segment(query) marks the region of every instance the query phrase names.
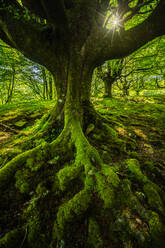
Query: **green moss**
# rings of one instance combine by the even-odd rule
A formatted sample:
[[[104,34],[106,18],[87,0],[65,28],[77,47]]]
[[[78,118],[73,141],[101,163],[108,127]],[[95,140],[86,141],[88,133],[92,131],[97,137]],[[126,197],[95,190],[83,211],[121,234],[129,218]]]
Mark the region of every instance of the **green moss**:
[[[97,140],[101,140],[101,134],[93,134],[93,138]]]
[[[95,219],[91,218],[89,219],[88,234],[88,243],[89,247],[94,248],[102,248],[104,247],[102,237],[101,239],[100,229],[98,224]]]
[[[145,183],[149,180],[148,179],[142,172],[140,168],[140,165],[138,160],[134,159],[127,159],[126,161],[125,159],[126,166],[127,164],[128,169],[131,173],[132,178],[133,177],[141,183]]]
[[[23,153],[19,155],[14,158],[9,162],[2,168],[0,170],[0,188],[5,186],[8,182],[10,182],[12,178],[13,178],[16,171],[20,168],[22,168],[24,164],[25,164],[27,159],[35,157],[38,152],[39,152],[41,148],[42,150],[42,146],[41,145],[31,150],[24,152]]]
[[[105,177],[99,173],[96,173],[96,180],[97,182],[96,189],[100,197],[104,202],[104,208],[112,208],[114,201],[115,194],[114,192],[114,188],[111,184],[106,181],[106,177]]]
[[[43,182],[39,184],[38,183],[36,190],[37,195],[43,196],[41,195],[43,195],[48,191],[46,187],[44,186],[44,182]]]
[[[42,234],[42,226],[37,216],[34,216],[32,221],[31,219],[28,224],[28,235],[27,239],[28,243],[28,247],[33,248],[43,247],[47,247],[46,243],[45,234]]]
[[[20,247],[23,241],[25,234],[25,228],[20,228],[13,230],[8,233],[2,238],[0,240],[0,247],[3,248],[13,248]]]
[[[139,158],[139,154],[138,153],[134,151],[130,151],[129,153],[128,151],[128,156],[132,158],[137,159]]]
[[[103,124],[103,125],[106,129],[107,133],[111,139],[116,140],[118,136],[117,137],[117,132],[112,128],[106,124]]]
[[[154,187],[153,184],[149,183],[148,183],[144,185],[143,189],[145,194],[146,194],[148,201],[149,206],[154,209],[159,211],[160,212],[164,215],[164,207],[161,199],[157,191]]]
[[[26,166],[30,168],[33,166],[34,162],[34,158],[28,158],[26,161]]]
[[[151,236],[153,239],[158,241],[159,242],[163,239],[164,241],[165,233],[165,228],[162,223],[160,219],[158,214],[152,211],[150,212],[150,216],[149,223],[148,221]]]
[[[23,120],[21,120],[13,124],[16,126],[20,128],[24,126],[27,122]]]
[[[92,122],[91,124],[89,124],[86,130],[86,135],[89,135],[89,133],[93,132],[94,128],[95,130],[95,126]]]
[[[61,206],[60,207],[57,214],[57,223],[55,223],[55,229],[59,237],[57,238],[61,238],[64,234],[64,231],[66,227],[67,229],[67,224],[73,222],[78,219],[82,217],[80,216],[86,212],[90,204],[91,200],[91,195],[89,191],[85,189],[75,195],[72,199],[65,203]]]
[[[114,171],[113,169],[107,166],[105,166],[103,172],[106,177],[107,177],[107,181],[114,187],[117,187],[119,185],[120,181],[119,177],[118,176]]]
[[[95,180],[93,176],[94,174],[95,173],[91,170],[92,171],[89,171],[87,176],[85,178],[85,183],[84,184],[86,189],[89,190],[93,190],[94,192],[95,188]]]
[[[78,177],[80,173],[81,169],[81,167],[75,166],[67,166],[65,167],[58,172],[57,175],[59,182],[59,186],[61,190],[65,190],[70,182],[74,179]]]
[[[153,171],[154,167],[154,165],[152,161],[147,161],[144,163],[144,167],[145,165],[146,169],[150,169],[148,170]]]
[[[121,191],[119,195],[119,199],[120,205],[124,205],[124,206],[129,208],[130,209],[134,210],[138,215],[143,217],[145,220],[147,217],[147,213],[145,209],[138,199],[133,193],[131,189],[131,182],[127,179],[123,179],[121,185]]]
[[[16,180],[15,187],[19,189],[21,193],[28,193],[30,190],[30,186],[28,182],[29,175],[29,171],[26,169],[24,170],[18,170],[15,175]]]

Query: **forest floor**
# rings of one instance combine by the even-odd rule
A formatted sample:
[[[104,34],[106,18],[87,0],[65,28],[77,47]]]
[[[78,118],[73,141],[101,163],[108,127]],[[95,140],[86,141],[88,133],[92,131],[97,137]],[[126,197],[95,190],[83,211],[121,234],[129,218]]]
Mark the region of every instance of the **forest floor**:
[[[119,163],[127,159],[137,159],[142,166],[142,169],[145,174],[165,192],[165,131],[164,127],[165,123],[165,96],[160,97],[140,98],[119,99],[115,98],[111,99],[103,99],[99,98],[94,100],[94,104],[97,111],[98,111],[110,121],[110,125],[113,130],[115,130],[121,140],[125,141],[125,146],[122,153],[120,147],[113,146],[108,150],[106,146],[106,139],[101,144],[96,142],[95,146],[98,150],[105,163],[111,165]],[[53,100],[47,102],[29,102],[5,105],[0,107],[0,164],[2,166],[17,154],[21,153],[17,144],[18,141],[29,134],[33,128],[36,128],[39,124],[41,117],[51,109],[54,104]],[[6,218],[8,223],[3,230],[0,229],[0,236],[2,236],[16,225],[13,216],[13,209],[17,209],[16,205],[11,207],[14,207],[2,216],[0,216],[0,221],[4,223]],[[119,176],[124,177],[125,171],[120,170]],[[18,211],[16,210],[15,214],[19,215]]]
[[[98,98],[93,100],[96,110],[100,112],[104,116],[110,120],[111,126],[118,134],[119,138],[126,140],[126,153],[120,155],[117,150],[112,151],[111,154],[105,155],[105,161],[107,159],[109,164],[128,158],[134,158],[144,162],[143,164],[150,162],[154,163],[159,166],[160,164],[165,166],[165,131],[164,127],[165,123],[165,96],[160,96],[156,97],[140,97],[125,99],[120,98],[106,99]],[[5,105],[0,107],[0,159],[5,157],[5,153],[10,154],[9,152],[11,149],[11,157],[13,157],[18,148],[17,145],[17,141],[31,133],[32,129],[38,127],[41,117],[49,111],[55,103],[52,101],[43,101],[41,102],[27,102]],[[104,144],[98,144],[99,150],[104,153],[104,146],[106,146],[106,139]],[[165,180],[165,169],[164,172],[162,170],[162,179]],[[157,167],[153,167],[158,169]]]

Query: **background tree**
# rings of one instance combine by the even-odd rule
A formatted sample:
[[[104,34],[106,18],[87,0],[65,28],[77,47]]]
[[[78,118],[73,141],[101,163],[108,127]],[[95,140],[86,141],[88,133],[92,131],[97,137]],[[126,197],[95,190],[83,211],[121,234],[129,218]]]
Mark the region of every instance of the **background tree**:
[[[55,89],[54,81],[51,74],[48,70],[42,66],[31,61],[26,58],[16,50],[9,47],[2,42],[0,44],[0,74],[1,82],[0,86],[1,94],[1,104],[9,103],[13,100],[14,101],[18,99],[22,98],[22,100],[30,100],[35,98],[40,99],[50,100],[54,99],[56,94]]]
[[[103,81],[104,85],[104,97],[112,98],[112,87],[115,81],[119,79],[122,71],[122,67],[123,59],[120,60],[116,60],[108,61],[103,65],[97,68],[97,77],[102,79],[101,80]]]

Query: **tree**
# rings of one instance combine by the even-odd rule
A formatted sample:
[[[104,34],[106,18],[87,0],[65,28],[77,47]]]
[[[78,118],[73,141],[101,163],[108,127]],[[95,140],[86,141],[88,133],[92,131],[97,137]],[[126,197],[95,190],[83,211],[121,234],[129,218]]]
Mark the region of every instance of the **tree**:
[[[20,73],[20,68],[22,65],[19,54],[18,52],[13,50],[9,47],[3,44],[1,45],[0,46],[0,69],[1,93],[1,100],[2,104],[11,102],[16,84],[17,75]]]
[[[1,100],[2,104],[9,103],[15,100],[22,95],[21,99],[26,99],[27,96],[29,99],[35,98],[51,100],[55,97],[55,87],[51,73],[42,66],[33,62],[25,57],[15,49],[10,48],[12,47],[6,46],[1,40],[0,45],[0,78],[1,84],[0,82]],[[28,92],[30,96],[28,97]]]
[[[97,77],[102,79],[102,80],[104,83],[104,97],[112,98],[112,87],[115,81],[119,79],[122,71],[122,64],[123,60],[121,59],[119,60],[117,60],[107,61],[104,65],[97,68]]]
[[[120,58],[128,55],[156,37],[165,34],[164,20],[165,0],[155,1],[140,0],[136,1],[83,0],[79,1],[71,0],[61,0],[57,1],[47,0],[24,0],[20,1],[12,0],[0,0],[0,36],[6,43],[22,52],[25,56],[46,67],[53,75],[55,79],[58,100],[56,106],[44,120],[35,138],[43,137],[60,124],[64,128],[59,136],[50,143],[45,142],[19,155],[4,166],[0,172],[0,188],[4,187],[12,178],[16,174],[17,180],[22,175],[29,179],[27,167],[31,169],[35,175],[30,177],[35,181],[28,184],[21,186],[21,190],[29,194],[35,191],[41,206],[29,207],[26,212],[24,224],[22,229],[17,230],[15,234],[11,232],[10,236],[18,234],[17,243],[21,244],[26,230],[25,223],[28,224],[28,236],[26,240],[28,247],[75,247],[85,247],[85,243],[89,243],[89,247],[107,247],[103,244],[108,240],[109,244],[114,242],[115,238],[104,234],[102,238],[99,231],[100,227],[106,226],[108,234],[110,228],[106,222],[107,213],[114,210],[114,206],[120,208],[115,198],[115,192],[128,189],[130,200],[136,202],[126,181],[120,184],[120,179],[110,166],[104,164],[97,149],[94,147],[95,141],[91,134],[96,133],[108,141],[114,138],[113,133],[108,124],[95,110],[90,102],[90,91],[93,69],[108,60]],[[8,246],[9,239],[4,239],[0,242]],[[134,165],[140,179],[139,165]],[[158,223],[159,214],[157,212],[154,220]],[[50,170],[49,164],[58,164]],[[99,213],[102,218],[96,220]],[[24,167],[21,174],[18,170]],[[144,234],[143,240],[148,241]],[[54,219],[54,228],[51,220]],[[65,165],[61,168],[61,162]],[[120,140],[116,139],[119,145]],[[121,242],[127,242],[122,240],[120,235]]]

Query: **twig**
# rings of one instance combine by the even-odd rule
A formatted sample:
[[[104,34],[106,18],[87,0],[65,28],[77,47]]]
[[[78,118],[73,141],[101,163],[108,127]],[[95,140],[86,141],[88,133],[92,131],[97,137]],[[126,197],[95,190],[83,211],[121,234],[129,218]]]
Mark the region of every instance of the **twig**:
[[[24,243],[27,236],[28,230],[28,226],[26,226],[24,238],[23,238],[20,248],[22,248]]]

